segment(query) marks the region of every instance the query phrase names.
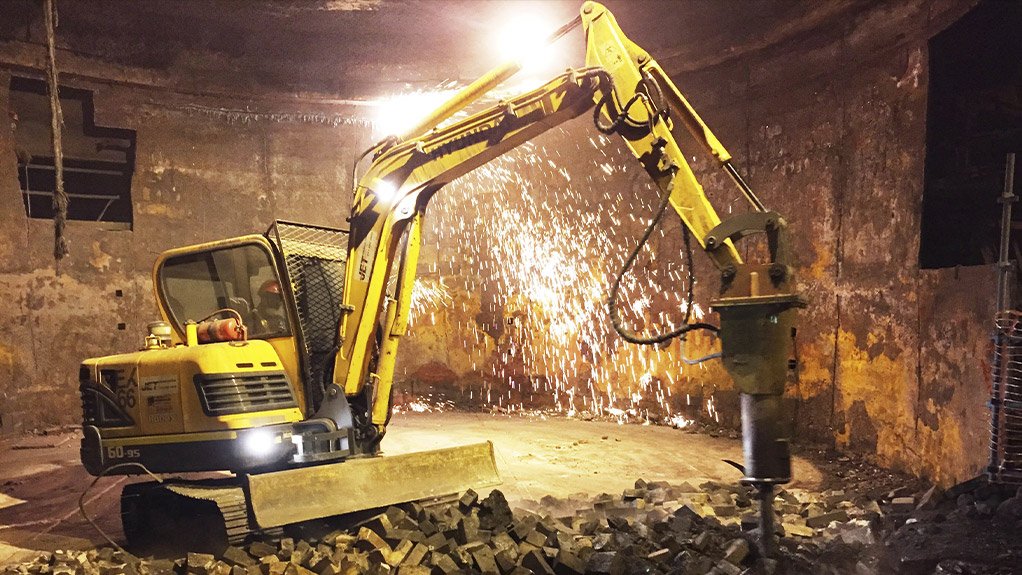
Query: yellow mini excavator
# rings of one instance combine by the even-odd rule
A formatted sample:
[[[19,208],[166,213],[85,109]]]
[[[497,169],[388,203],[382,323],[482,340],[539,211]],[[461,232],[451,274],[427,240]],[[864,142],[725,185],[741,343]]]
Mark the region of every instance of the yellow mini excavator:
[[[597,2],[585,2],[579,17],[556,32],[551,41],[581,24],[587,42],[586,66],[566,71],[539,88],[459,120],[443,124],[520,69],[516,62],[503,64],[472,83],[411,130],[376,144],[359,161],[370,160],[354,188],[348,230],[277,221],[267,232],[167,251],[158,258],[153,271],[156,301],[165,321],[152,323],[142,351],[85,360],[79,369],[83,416],[82,462],[92,475],[232,471],[211,479],[133,483],[122,493],[122,520],[129,543],[212,534],[221,543],[240,540],[247,532],[496,484],[498,479],[490,443],[394,456],[377,454],[390,418],[396,347],[407,326],[423,216],[427,203],[445,184],[559,124],[591,110],[598,130],[620,136],[663,194],[658,214],[610,290],[610,316],[624,339],[637,344],[656,344],[694,329],[720,330],[723,360],[741,393],[745,453],[744,480],[760,487],[768,511],[773,485],[790,480],[790,463],[781,404],[795,308],[804,305],[794,290],[783,217],[766,209],[734,169],[728,153],[651,56],[624,36],[610,12]],[[721,290],[713,305],[721,325],[688,324],[668,334],[645,336],[622,329],[616,310],[620,279],[669,205],[721,272]],[[730,176],[753,209],[722,223],[703,193],[671,132],[679,121]],[[770,261],[744,264],[733,242],[755,232],[765,232]],[[764,533],[772,533],[771,513],[764,513]]]

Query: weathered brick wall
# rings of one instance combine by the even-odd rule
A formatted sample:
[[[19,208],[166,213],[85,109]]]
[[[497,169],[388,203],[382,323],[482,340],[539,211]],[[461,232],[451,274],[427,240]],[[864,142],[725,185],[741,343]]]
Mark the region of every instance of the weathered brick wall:
[[[812,304],[801,315],[796,343],[800,367],[789,387],[799,436],[835,443],[838,448],[875,454],[878,462],[949,483],[977,474],[986,462],[989,336],[995,281],[993,269],[920,270],[919,237],[925,147],[928,39],[964,14],[974,2],[891,2],[863,8],[838,23],[805,30],[785,42],[678,74],[676,81],[735,156],[736,161],[765,202],[788,217],[799,264],[800,288]],[[675,396],[715,392],[723,420],[733,423],[736,416],[726,377],[717,369],[689,369],[679,361],[680,347],[674,346],[653,358],[637,361],[627,353],[607,353],[608,362],[641,366],[669,385]],[[467,341],[478,335],[476,326],[463,327],[472,314],[408,338],[416,358],[448,341]],[[746,209],[727,181],[694,149],[694,164],[714,204],[724,213]],[[576,121],[563,137],[548,137],[541,147],[570,150],[556,161],[576,179],[575,162],[604,161],[605,156],[578,152],[569,142],[587,140],[588,124]],[[485,390],[484,376],[448,357],[444,365],[458,373],[447,377]],[[717,279],[704,261],[699,267],[698,301],[708,302]],[[651,391],[635,381],[614,380],[626,407],[629,390]],[[533,187],[542,191],[557,174],[533,171]],[[661,241],[659,250],[676,258],[680,246],[677,239]],[[599,181],[592,191],[593,209],[605,209],[598,187],[614,183]],[[620,242],[635,237],[641,228],[633,227],[614,232]],[[603,149],[623,163],[629,160],[611,143]],[[429,378],[416,376],[414,364],[405,364],[405,375],[412,382]],[[454,184],[447,193],[462,199],[469,193]],[[478,309],[479,302],[468,297],[468,309]],[[633,194],[650,202],[648,190]],[[714,348],[711,341],[689,350]],[[440,214],[449,208],[439,199]],[[606,267],[616,271],[619,260]]]
[[[711,105],[705,117],[736,117],[726,128],[737,137],[733,149],[748,151],[746,169],[755,188],[790,220],[801,265],[800,282],[812,305],[802,314],[797,343],[801,366],[794,395],[801,398],[797,423],[808,436],[833,440],[839,448],[874,454],[881,463],[949,482],[975,475],[985,462],[987,344],[995,282],[991,268],[964,270],[959,278],[954,270],[920,271],[918,254],[925,142],[928,39],[966,12],[971,2],[905,2],[879,4],[863,10],[839,26],[816,29],[787,45],[765,50],[746,60],[684,75],[679,79],[692,94],[716,94],[720,107]]]
[[[96,124],[129,128],[137,131],[136,167],[132,183],[133,230],[107,230],[102,223],[70,221],[67,231],[72,253],[57,266],[52,258],[53,221],[28,218],[21,198],[11,129],[6,121],[0,132],[0,285],[0,411],[5,431],[78,421],[77,363],[84,358],[139,348],[147,322],[158,317],[153,301],[150,273],[157,253],[172,247],[265,230],[275,217],[326,225],[341,225],[351,205],[346,190],[356,146],[364,145],[365,128],[357,124],[328,125],[297,116],[316,112],[333,121],[352,117],[351,110],[296,101],[290,105],[273,102],[265,110],[287,115],[274,120],[245,114],[231,118],[216,111],[222,108],[258,111],[266,102],[220,98],[214,100],[137,86],[78,79],[72,86],[95,90]],[[0,63],[0,109],[8,110],[9,71]]]

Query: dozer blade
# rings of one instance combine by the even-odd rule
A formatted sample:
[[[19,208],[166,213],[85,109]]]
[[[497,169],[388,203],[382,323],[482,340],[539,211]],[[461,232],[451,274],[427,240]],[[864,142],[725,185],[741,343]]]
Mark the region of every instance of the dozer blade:
[[[496,485],[501,482],[497,473],[492,443],[488,442],[422,452],[361,459],[247,476],[254,520],[262,529],[457,493],[470,488],[477,489]]]

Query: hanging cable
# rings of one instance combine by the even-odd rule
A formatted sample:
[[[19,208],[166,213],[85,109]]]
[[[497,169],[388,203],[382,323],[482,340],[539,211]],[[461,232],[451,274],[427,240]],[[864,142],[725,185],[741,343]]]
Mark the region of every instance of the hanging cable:
[[[617,303],[620,286],[624,276],[634,263],[638,255],[646,244],[669,205],[674,183],[673,177],[662,195],[660,203],[652,220],[637,245],[626,260],[622,268],[615,278],[608,301],[609,314],[615,331],[624,339],[630,343],[642,345],[655,345],[663,343],[697,329],[718,332],[718,327],[704,322],[690,323],[694,304],[694,285],[695,281],[690,233],[686,226],[682,226],[688,276],[684,325],[671,331],[651,336],[644,336],[629,330],[622,325]],[[605,134],[616,133],[621,125],[640,126],[644,125],[628,115],[631,105],[640,100],[644,101],[650,113],[644,124],[652,134],[656,121],[666,121],[668,117],[668,109],[657,106],[651,97],[641,91],[637,91],[614,117],[610,107],[615,93],[613,79],[608,73],[599,74],[601,82],[607,82],[607,88],[604,96],[595,107],[593,119],[596,129]],[[651,91],[649,86],[653,86],[659,100],[663,102],[663,93],[656,81],[647,73],[639,87]],[[611,120],[610,124],[601,124],[600,114],[605,107]]]
[[[687,282],[686,305],[684,321],[687,324],[690,320],[692,315],[694,303],[694,289],[695,277],[693,265],[693,254],[691,244],[691,236],[690,232],[686,226],[682,225],[683,239],[685,249],[686,259]]]
[[[594,110],[594,123],[597,130],[606,135],[615,134],[623,123],[633,127],[647,127],[651,133],[655,124],[658,120],[666,121],[669,117],[669,108],[656,104],[664,101],[664,95],[659,85],[651,75],[647,72],[640,82],[637,90],[624,106],[616,106],[621,110],[615,117],[609,107],[612,97],[616,96],[613,79],[605,70],[602,74],[597,73],[601,81],[607,83],[608,87],[603,98],[598,103]],[[640,100],[644,102],[649,110],[648,119],[641,122],[630,116],[629,111],[634,104]],[[607,116],[612,117],[611,124],[601,124],[600,115],[604,108],[607,108]],[[650,95],[655,91],[657,95],[656,102]]]
[[[715,352],[699,358],[693,359],[683,356],[681,358],[683,362],[687,365],[698,365],[705,362],[710,360],[722,358],[724,354],[721,352]]]
[[[106,467],[83,491],[78,500],[78,507],[81,514],[92,527],[113,547],[127,556],[132,558],[135,557],[114,541],[87,513],[84,506],[86,496],[98,481],[105,476],[111,471],[116,469],[128,467],[135,467],[139,468],[154,479],[160,484],[164,481],[157,476],[142,464],[135,462],[125,462]]]
[[[688,301],[685,318],[685,325],[668,332],[651,336],[644,336],[629,330],[622,325],[617,303],[620,286],[624,276],[634,263],[638,255],[646,244],[667,208],[673,188],[673,178],[664,193],[655,215],[637,245],[632,251],[614,281],[608,303],[609,314],[614,328],[621,337],[630,343],[642,345],[653,345],[663,343],[688,332],[699,329],[717,332],[718,328],[711,324],[703,322],[687,323],[691,316],[694,275],[691,268],[691,259],[687,264],[689,271]],[[686,245],[689,245],[686,227]],[[686,251],[691,258],[690,246]]]
[[[44,0],[44,17],[47,41],[47,82],[50,99],[52,144],[54,157],[55,183],[52,203],[54,211],[54,258],[58,262],[68,255],[69,251],[64,232],[67,216],[69,198],[64,188],[62,143],[61,136],[63,117],[59,99],[58,76],[55,58],[55,30],[58,19],[54,0]]]

